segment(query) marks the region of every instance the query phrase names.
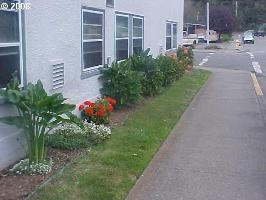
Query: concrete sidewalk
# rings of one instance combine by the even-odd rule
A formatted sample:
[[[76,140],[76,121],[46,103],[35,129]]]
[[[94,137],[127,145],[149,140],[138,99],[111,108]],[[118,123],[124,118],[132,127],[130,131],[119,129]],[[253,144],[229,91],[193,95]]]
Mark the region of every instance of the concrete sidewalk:
[[[186,111],[179,122],[153,159],[128,196],[126,200],[266,200],[266,128],[256,94],[251,83],[250,73],[241,71],[215,70],[208,81]]]

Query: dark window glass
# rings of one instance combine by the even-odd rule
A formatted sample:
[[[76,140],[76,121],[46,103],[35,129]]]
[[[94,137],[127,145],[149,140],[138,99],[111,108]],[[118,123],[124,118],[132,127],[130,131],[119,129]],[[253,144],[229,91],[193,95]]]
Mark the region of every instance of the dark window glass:
[[[19,42],[19,23],[18,12],[5,11],[1,11],[0,9],[0,43],[6,43]]]
[[[173,24],[173,48],[177,48],[177,24]]]
[[[128,21],[128,17],[120,16],[116,16],[116,38],[128,38],[129,36]]]
[[[101,39],[103,38],[102,33],[102,26],[98,25],[98,26],[86,24],[84,24],[83,27],[83,38],[84,40],[95,39]]]
[[[89,68],[103,65],[103,13],[99,12],[95,12],[93,11],[89,12],[83,11],[83,64],[84,69],[88,69]]]
[[[103,15],[99,13],[94,13],[84,12],[83,15],[83,39],[87,40],[90,39],[102,39],[103,37],[102,33],[103,25]]]
[[[166,37],[166,50],[173,48],[172,47],[171,37]]]
[[[126,39],[122,39],[124,40],[117,40],[116,43],[116,59],[117,61],[126,59],[127,57],[128,59],[128,40]]]
[[[3,47],[1,48],[0,49],[0,88],[4,88],[10,80],[14,72],[17,72],[18,77],[20,77],[20,64],[19,47]]]
[[[102,23],[103,15],[99,13],[93,13],[87,12],[83,12],[83,24],[98,25],[102,25]]]
[[[171,34],[171,23],[167,23],[166,26],[166,36],[171,36],[172,32]]]
[[[83,49],[84,65],[84,69],[91,68],[89,67],[99,66],[103,64],[103,60],[102,53],[103,49],[102,48],[102,42],[100,41],[96,42],[84,42],[83,45]]]
[[[142,37],[143,28],[142,19],[137,18],[133,18],[133,37]]]
[[[143,47],[142,46],[143,40],[141,39],[134,39],[133,42],[133,54],[138,54],[142,51]]]

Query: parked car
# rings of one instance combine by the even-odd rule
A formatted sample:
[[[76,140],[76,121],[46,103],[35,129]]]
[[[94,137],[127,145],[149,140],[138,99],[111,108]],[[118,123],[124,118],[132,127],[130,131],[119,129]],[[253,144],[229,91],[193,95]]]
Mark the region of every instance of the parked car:
[[[266,34],[266,32],[263,30],[259,30],[255,32],[254,35],[258,37],[262,36],[263,38]]]
[[[182,46],[190,46],[194,48],[195,45],[198,44],[198,39],[197,34],[189,34],[185,31],[183,31],[183,35]]]
[[[243,42],[244,44],[249,43],[255,44],[254,43],[254,37],[253,32],[249,31],[248,31],[244,32],[244,33],[242,37]]]
[[[254,37],[255,31],[256,30],[248,30],[244,32],[251,32],[253,35]]]
[[[209,42],[217,42],[218,40],[218,36],[217,32],[213,30],[209,30]],[[206,34],[204,37],[204,41],[207,42],[207,31]]]
[[[255,33],[254,35],[256,36],[260,36],[264,37],[266,34],[266,23],[262,24],[258,27],[258,29]]]

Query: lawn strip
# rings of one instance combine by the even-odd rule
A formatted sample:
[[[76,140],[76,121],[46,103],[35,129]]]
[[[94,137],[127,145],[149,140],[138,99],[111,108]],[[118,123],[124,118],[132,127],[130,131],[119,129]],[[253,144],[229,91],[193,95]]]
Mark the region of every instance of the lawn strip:
[[[111,138],[103,144],[93,147],[87,156],[83,156],[78,159],[72,164],[66,168],[61,176],[51,181],[51,183],[37,191],[35,195],[31,199],[48,200],[70,200],[74,199],[85,200],[124,200],[128,193],[163,142],[169,134],[189,104],[202,86],[207,80],[210,73],[203,70],[194,70],[187,73],[178,81],[171,86],[162,94],[152,99],[143,105],[136,112],[131,114],[122,126],[114,130]]]

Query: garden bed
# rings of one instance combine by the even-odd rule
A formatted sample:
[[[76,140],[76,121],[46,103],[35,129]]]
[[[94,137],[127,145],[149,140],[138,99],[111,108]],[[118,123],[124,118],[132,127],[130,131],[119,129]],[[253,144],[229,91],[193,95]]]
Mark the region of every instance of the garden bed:
[[[70,166],[65,168],[64,173],[36,192],[32,199],[37,200],[45,200],[49,199],[60,200],[74,199],[85,200],[91,199],[92,200],[124,200],[128,193],[161,145],[167,137],[185,110],[199,90],[208,78],[209,72],[201,70],[195,70],[187,73],[178,81],[169,87],[160,95],[149,99],[127,117],[121,127],[113,129],[111,138],[103,143],[92,148],[88,156],[83,156],[75,160]]]
[[[26,198],[38,187],[46,181],[53,175],[69,163],[79,156],[84,155],[89,149],[80,149],[72,151],[49,148],[47,154],[48,152],[48,158],[52,158],[53,164],[52,170],[49,174],[45,175],[37,175],[33,176],[27,175],[15,175],[9,172],[8,168],[0,172],[0,199],[7,200],[21,200]],[[109,126],[112,128],[118,127],[122,125],[124,121],[130,113],[134,112],[139,106],[131,106],[126,109],[116,110],[112,113],[112,117],[111,117]]]
[[[101,91],[102,97],[93,102],[86,100],[78,106],[83,122],[71,113],[77,105],[67,104],[61,94],[48,95],[40,80],[35,84],[29,83],[23,89],[19,89],[19,80],[14,76],[10,81],[6,90],[0,93],[19,110],[19,116],[11,116],[0,118],[0,121],[24,129],[24,133],[27,139],[28,158],[21,161],[12,168],[13,175],[8,169],[0,173],[0,199],[24,199],[31,196],[38,186],[48,185],[42,188],[46,190],[51,184],[50,180],[57,181],[59,176],[71,175],[68,179],[60,181],[48,191],[35,194],[33,199],[104,199],[123,199],[128,191],[171,130],[191,100],[208,76],[206,72],[200,70],[190,71],[184,75],[186,70],[190,70],[193,63],[193,50],[186,48],[180,48],[175,52],[167,52],[166,56],[161,55],[155,58],[149,53],[150,48],[138,54],[134,55],[122,62],[112,63],[112,67],[103,69],[101,78],[103,85]],[[79,185],[86,189],[76,192],[84,197],[75,196],[72,190]],[[112,113],[114,107],[123,108]],[[110,128],[104,125],[109,122],[111,116]],[[45,147],[49,147],[47,157]],[[114,186],[111,191],[109,185]],[[58,196],[53,194],[54,189]],[[88,174],[80,175],[89,171]]]
[[[28,176],[24,175],[20,176],[14,175],[10,173],[6,170],[1,172],[0,181],[0,199],[9,200],[27,199],[38,187],[45,185],[33,195],[31,199],[91,199],[112,200],[125,199],[126,194],[134,184],[167,136],[195,95],[207,79],[209,73],[202,70],[194,70],[187,73],[178,81],[168,88],[159,96],[152,98],[145,98],[136,106],[131,106],[120,110],[116,110],[112,113],[109,126],[113,129],[111,138],[102,144],[95,146],[91,150],[85,149],[70,151],[57,150],[49,148],[48,157],[53,158],[53,171],[46,175]],[[52,178],[52,181],[47,181]]]

